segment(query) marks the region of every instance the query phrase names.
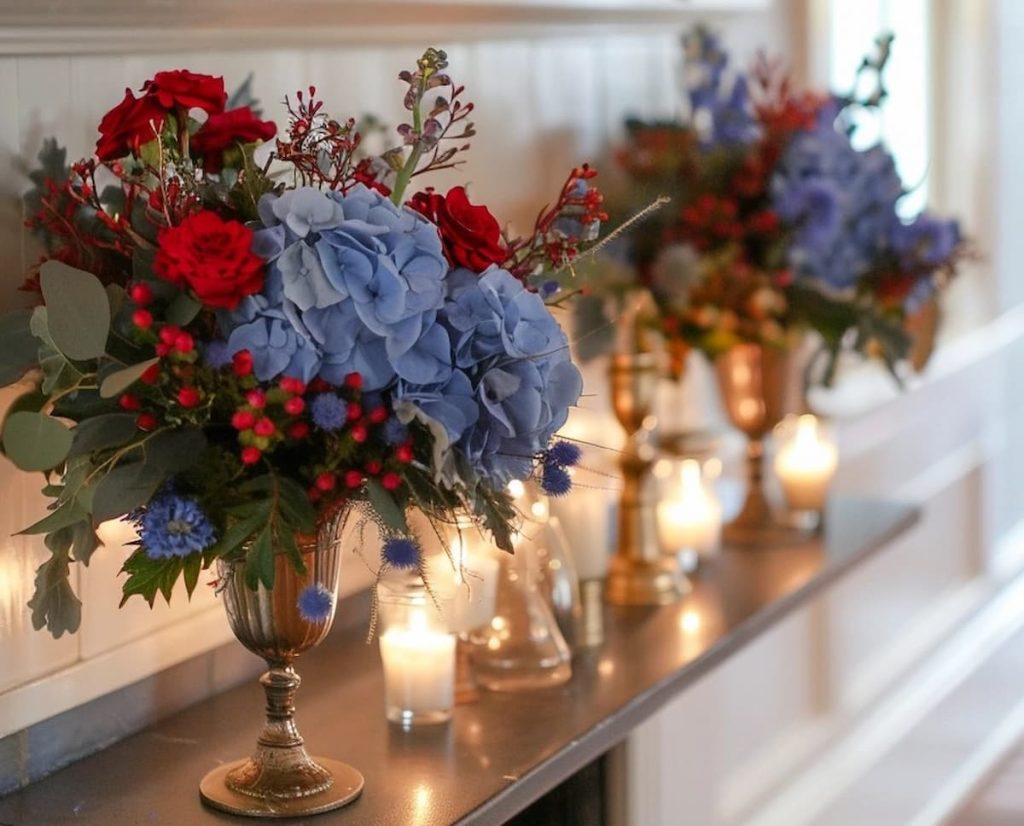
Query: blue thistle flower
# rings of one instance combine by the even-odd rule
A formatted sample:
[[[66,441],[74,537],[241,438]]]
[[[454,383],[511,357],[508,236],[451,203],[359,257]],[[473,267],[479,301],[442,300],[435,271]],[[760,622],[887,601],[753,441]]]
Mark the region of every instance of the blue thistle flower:
[[[562,467],[570,467],[578,464],[582,456],[582,451],[576,444],[565,441],[558,441],[551,445],[544,455],[543,461],[547,465],[551,464]]]
[[[547,280],[539,286],[538,291],[542,298],[546,299],[551,297],[561,291],[561,284],[556,280]]]
[[[413,539],[406,537],[391,537],[384,542],[382,553],[385,561],[393,567],[400,569],[418,568],[420,561],[420,550],[418,545]]]
[[[409,432],[407,427],[396,418],[392,417],[384,424],[383,435],[385,440],[389,445],[394,446],[404,443],[409,437]]]
[[[329,620],[334,604],[334,597],[330,590],[320,583],[315,583],[306,587],[298,597],[297,604],[300,616],[308,623],[319,624]]]
[[[215,542],[216,536],[214,528],[195,500],[172,493],[161,493],[150,502],[135,521],[138,527],[141,544],[148,556],[155,559],[186,556],[206,549]]]
[[[348,411],[348,405],[344,400],[332,393],[323,393],[314,397],[310,404],[311,417],[315,425],[324,431],[333,432],[342,428],[345,424]]]
[[[570,491],[572,484],[571,478],[565,468],[561,466],[553,464],[544,464],[541,477],[541,486],[545,493],[554,497],[559,497],[565,495]]]

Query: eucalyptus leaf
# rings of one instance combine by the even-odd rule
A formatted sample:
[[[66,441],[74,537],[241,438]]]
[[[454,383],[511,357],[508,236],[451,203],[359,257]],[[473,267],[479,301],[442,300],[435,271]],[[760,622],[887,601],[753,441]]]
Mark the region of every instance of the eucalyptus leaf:
[[[186,293],[182,292],[177,295],[171,302],[167,308],[166,313],[166,320],[170,323],[179,326],[185,326],[195,319],[199,312],[202,308],[202,304],[194,299]]]
[[[31,331],[32,310],[16,310],[0,315],[0,385],[7,385],[18,380],[30,369],[37,364],[39,342]]]
[[[72,500],[59,506],[47,516],[18,533],[24,535],[35,535],[51,533],[72,525],[89,518],[89,513],[82,508],[76,501]]]
[[[100,396],[107,399],[116,397],[123,393],[142,376],[148,368],[160,361],[157,357],[119,370],[106,376],[100,386]]]
[[[110,310],[110,316],[112,319],[118,317],[124,305],[126,296],[124,288],[116,284],[107,284],[104,288],[106,293]]]
[[[100,478],[95,487],[92,504],[92,515],[95,524],[124,515],[148,502],[168,475],[159,468],[147,462],[129,462],[119,464]]]
[[[161,431],[153,435],[144,445],[146,463],[166,476],[182,473],[201,461],[202,457],[207,445],[206,438],[201,430],[193,428]]]
[[[368,498],[370,505],[386,526],[393,531],[403,535],[408,533],[408,528],[406,523],[404,511],[399,507],[392,495],[381,486],[379,482],[374,479],[369,479],[366,483]]]
[[[72,445],[67,457],[72,458],[93,452],[123,446],[139,434],[134,413],[112,413],[85,419],[72,430]]]
[[[72,433],[66,425],[57,419],[40,412],[20,411],[9,416],[4,423],[2,443],[6,454],[16,466],[25,471],[41,470],[50,470],[62,462],[67,456],[72,443]]]
[[[110,304],[102,283],[93,275],[55,260],[49,260],[40,267],[40,282],[47,309],[47,327],[56,348],[71,360],[80,361],[98,358],[104,354],[111,321]]]

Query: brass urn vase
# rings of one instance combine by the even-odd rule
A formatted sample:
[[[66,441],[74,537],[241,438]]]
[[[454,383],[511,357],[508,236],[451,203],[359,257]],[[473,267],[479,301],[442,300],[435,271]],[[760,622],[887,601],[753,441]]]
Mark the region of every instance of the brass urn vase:
[[[295,817],[329,811],[352,801],[363,791],[363,776],[351,766],[332,759],[309,756],[296,726],[294,700],[301,681],[293,666],[297,656],[322,642],[331,628],[338,589],[341,551],[340,534],[348,511],[344,510],[320,528],[318,535],[297,540],[306,571],[300,574],[287,554],[276,554],[274,588],[251,590],[244,581],[243,563],[218,560],[221,593],[232,632],[246,648],[265,659],[269,670],[259,679],[266,693],[266,719],[251,757],[218,767],[203,778],[199,787],[202,800],[211,807],[235,814],[259,817]],[[328,615],[314,620],[299,611],[299,596],[311,585],[332,596]]]
[[[747,492],[741,511],[724,529],[723,536],[727,543],[736,546],[767,546],[787,543],[797,538],[798,532],[774,519],[772,510],[763,490],[765,439],[777,424],[795,407],[794,398],[796,359],[794,348],[770,347],[752,343],[741,343],[731,347],[715,359],[714,368],[724,407],[730,422],[747,436],[746,464],[747,470]]]

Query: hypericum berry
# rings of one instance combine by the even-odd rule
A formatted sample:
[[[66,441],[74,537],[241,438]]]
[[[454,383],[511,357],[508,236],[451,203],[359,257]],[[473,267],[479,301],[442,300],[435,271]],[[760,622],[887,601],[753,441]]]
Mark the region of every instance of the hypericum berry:
[[[319,377],[315,377],[310,383],[308,388],[311,393],[322,393],[331,391],[333,389],[331,385],[323,379]]]
[[[266,404],[266,397],[263,391],[256,389],[246,392],[246,399],[249,405],[256,409],[263,409]]]
[[[288,429],[288,433],[289,437],[296,440],[300,440],[308,437],[310,430],[310,426],[308,422],[302,421],[297,421],[290,425]]]
[[[327,472],[323,472],[316,477],[315,484],[317,489],[321,491],[326,492],[333,490],[336,485],[336,477],[333,473]]]
[[[395,453],[395,458],[400,462],[406,464],[411,463],[414,457],[412,446],[408,443],[404,443],[396,448]]]
[[[198,405],[201,400],[201,394],[199,390],[190,386],[186,386],[179,389],[177,396],[178,403],[183,407],[188,408],[192,408]]]
[[[135,327],[144,330],[150,329],[154,321],[152,313],[148,310],[143,308],[139,308],[134,311],[132,315],[132,322]]]
[[[158,383],[160,376],[160,366],[158,363],[154,363],[141,374],[140,381],[148,385],[154,385]]]
[[[258,448],[251,446],[242,449],[240,456],[242,463],[246,465],[253,465],[260,461],[262,457],[262,453]]]
[[[251,353],[247,350],[242,350],[234,354],[232,359],[233,373],[239,377],[245,377],[250,375],[253,370],[253,359]]]
[[[353,440],[358,444],[362,444],[366,442],[369,434],[367,428],[361,424],[357,424],[350,431]]]
[[[131,301],[137,305],[142,306],[149,304],[153,298],[153,294],[151,289],[146,283],[136,283],[131,286],[129,293]]]
[[[387,472],[381,478],[381,484],[387,491],[396,491],[401,484],[401,478],[396,472]]]
[[[359,487],[363,481],[363,474],[357,470],[348,470],[344,476],[345,486],[352,489]]]
[[[141,409],[141,399],[135,395],[126,393],[119,398],[119,405],[123,410],[131,412],[137,411]]]
[[[170,346],[173,346],[177,337],[181,332],[180,328],[174,325],[166,325],[159,330],[159,337],[161,342]]]
[[[162,358],[167,356],[171,351],[171,345],[166,344],[162,342],[158,342],[155,346],[155,351],[157,355]]]
[[[174,349],[179,352],[184,353],[192,352],[195,348],[195,343],[193,338],[188,332],[180,332],[175,338],[173,345]]]
[[[372,460],[367,462],[365,466],[366,473],[372,476],[378,475],[382,469],[382,463],[378,460]]]
[[[292,377],[284,377],[279,381],[279,386],[286,392],[301,396],[306,390],[306,384],[299,379]]]
[[[349,403],[347,407],[346,417],[348,421],[356,421],[362,417],[362,407],[356,403]]]
[[[384,423],[387,419],[389,415],[387,410],[384,406],[379,406],[370,411],[369,415],[369,419],[373,424],[378,425]]]
[[[140,430],[147,432],[154,430],[158,426],[159,421],[155,415],[147,412],[142,412],[136,419],[136,427]]]
[[[272,436],[276,431],[276,427],[272,420],[266,417],[263,417],[256,421],[253,427],[254,432],[257,436],[266,437]]]
[[[360,390],[363,385],[363,378],[361,374],[357,372],[353,372],[346,375],[344,379],[344,383],[345,387],[355,390]]]
[[[285,401],[283,405],[284,411],[290,415],[298,415],[302,413],[306,406],[304,399],[299,396],[293,396]]]
[[[253,412],[246,410],[239,410],[232,415],[231,424],[235,429],[240,431],[252,428],[256,422],[256,418]]]

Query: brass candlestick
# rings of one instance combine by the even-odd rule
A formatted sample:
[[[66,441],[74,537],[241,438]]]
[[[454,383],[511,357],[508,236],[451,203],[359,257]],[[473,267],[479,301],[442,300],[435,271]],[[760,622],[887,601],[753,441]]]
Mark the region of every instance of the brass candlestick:
[[[745,501],[740,512],[723,530],[723,537],[728,544],[739,546],[770,546],[792,542],[800,535],[800,531],[776,521],[763,491],[764,469],[764,440],[792,408],[792,385],[795,360],[793,350],[746,343],[733,346],[715,359],[715,370],[725,409],[732,423],[747,436],[747,467],[748,483]]]
[[[656,456],[651,440],[652,432],[651,410],[659,376],[655,356],[651,353],[613,354],[609,370],[611,393],[615,414],[628,435],[620,463],[624,483],[619,506],[617,552],[611,561],[604,593],[608,602],[619,605],[659,605],[673,602],[681,596],[686,586],[672,559],[662,554],[657,533],[655,498],[653,494],[651,472]]]

